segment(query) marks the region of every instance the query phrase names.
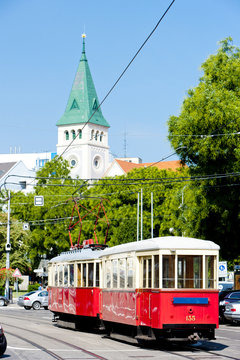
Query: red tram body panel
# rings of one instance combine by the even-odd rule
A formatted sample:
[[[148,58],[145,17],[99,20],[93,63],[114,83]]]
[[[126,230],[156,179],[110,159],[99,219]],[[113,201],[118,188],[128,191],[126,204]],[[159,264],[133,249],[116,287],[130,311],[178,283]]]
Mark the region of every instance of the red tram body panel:
[[[50,287],[49,290],[49,309],[53,312],[70,314],[79,316],[96,317],[100,314],[100,298],[101,290],[98,288],[64,288]]]

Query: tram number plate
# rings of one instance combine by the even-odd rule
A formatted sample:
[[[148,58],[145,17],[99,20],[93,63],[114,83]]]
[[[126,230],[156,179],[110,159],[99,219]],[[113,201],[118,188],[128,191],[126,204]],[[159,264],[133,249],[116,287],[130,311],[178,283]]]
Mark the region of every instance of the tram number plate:
[[[190,322],[196,321],[196,319],[195,315],[190,315],[186,316],[186,321],[192,321]]]

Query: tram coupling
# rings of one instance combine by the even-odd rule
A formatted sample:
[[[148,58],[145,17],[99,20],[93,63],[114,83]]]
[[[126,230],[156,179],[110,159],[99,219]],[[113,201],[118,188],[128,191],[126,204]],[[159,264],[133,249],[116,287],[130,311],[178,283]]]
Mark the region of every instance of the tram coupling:
[[[52,322],[55,323],[59,320],[59,316],[55,314],[53,314]]]

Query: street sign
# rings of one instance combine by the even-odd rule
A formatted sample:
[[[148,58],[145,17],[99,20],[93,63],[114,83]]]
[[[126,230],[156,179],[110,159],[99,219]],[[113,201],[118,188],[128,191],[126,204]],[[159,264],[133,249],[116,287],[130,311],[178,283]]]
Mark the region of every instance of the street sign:
[[[219,264],[219,277],[227,277],[227,261],[220,261]]]
[[[44,204],[44,197],[42,196],[34,196],[34,205],[37,206],[43,206]]]
[[[17,268],[16,268],[12,276],[18,278],[18,277],[22,277],[22,275],[19,269]]]
[[[29,230],[29,223],[23,223],[23,230]]]

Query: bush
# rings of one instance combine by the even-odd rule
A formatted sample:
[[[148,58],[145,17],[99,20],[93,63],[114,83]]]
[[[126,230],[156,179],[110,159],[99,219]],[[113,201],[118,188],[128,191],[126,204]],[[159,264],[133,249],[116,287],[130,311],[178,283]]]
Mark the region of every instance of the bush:
[[[0,296],[4,296],[5,294],[5,288],[4,287],[0,287]]]
[[[41,284],[36,283],[34,284],[30,284],[28,287],[28,292],[38,290],[38,289],[40,285]]]

